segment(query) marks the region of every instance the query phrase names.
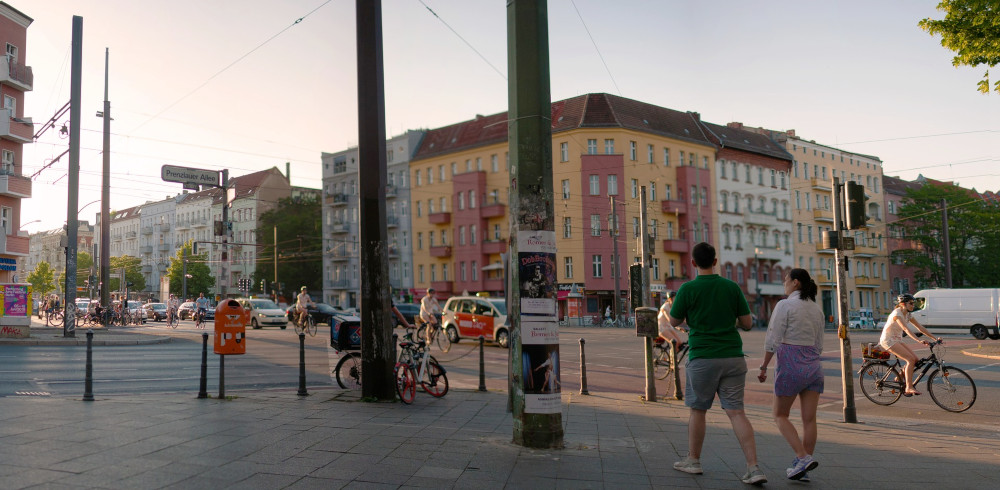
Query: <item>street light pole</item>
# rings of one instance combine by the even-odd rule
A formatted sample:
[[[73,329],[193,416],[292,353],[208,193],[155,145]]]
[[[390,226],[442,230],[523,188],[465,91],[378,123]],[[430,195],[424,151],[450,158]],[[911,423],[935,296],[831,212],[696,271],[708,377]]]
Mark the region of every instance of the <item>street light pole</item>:
[[[756,295],[755,300],[757,316],[755,320],[755,326],[760,326],[762,321],[761,309],[763,301],[762,301],[759,277],[760,279],[760,269],[758,255],[759,257],[759,248],[755,246],[754,265],[755,293]]]

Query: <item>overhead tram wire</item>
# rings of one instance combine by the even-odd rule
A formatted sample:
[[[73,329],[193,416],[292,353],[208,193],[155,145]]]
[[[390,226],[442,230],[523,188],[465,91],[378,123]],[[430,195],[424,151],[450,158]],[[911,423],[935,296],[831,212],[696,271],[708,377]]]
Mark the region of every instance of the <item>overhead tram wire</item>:
[[[598,46],[580,12],[575,3],[575,0],[570,0],[584,28],[605,68],[619,96],[623,96]]]
[[[207,85],[213,80],[244,59],[282,34],[300,23],[309,16],[330,3],[333,0],[328,0],[296,20],[291,24],[267,39],[230,63],[190,91],[134,128],[128,134],[134,133],[146,124],[155,119],[195,93]]]
[[[456,31],[422,0],[418,0],[431,14],[441,22],[453,33],[461,40],[486,63],[506,81],[508,80],[506,75],[490,62],[470,43]]]

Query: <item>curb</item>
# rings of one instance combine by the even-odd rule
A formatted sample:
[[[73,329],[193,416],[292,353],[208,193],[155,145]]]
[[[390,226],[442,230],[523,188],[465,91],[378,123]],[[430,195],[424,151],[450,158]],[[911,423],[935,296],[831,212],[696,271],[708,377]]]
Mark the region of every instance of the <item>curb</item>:
[[[990,359],[1000,359],[1000,355],[994,354],[985,354],[974,352],[970,350],[964,350],[960,351],[965,355],[973,357],[985,358]]]

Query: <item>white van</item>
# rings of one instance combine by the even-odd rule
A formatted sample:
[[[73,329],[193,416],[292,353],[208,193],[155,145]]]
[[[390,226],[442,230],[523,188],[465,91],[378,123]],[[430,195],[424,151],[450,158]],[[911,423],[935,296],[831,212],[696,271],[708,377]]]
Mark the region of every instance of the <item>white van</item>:
[[[967,331],[980,340],[987,338],[1000,339],[1000,325],[998,325],[998,306],[1000,306],[1000,289],[991,288],[981,289],[938,289],[922,290],[915,293],[916,303],[913,318],[934,333],[963,333]]]

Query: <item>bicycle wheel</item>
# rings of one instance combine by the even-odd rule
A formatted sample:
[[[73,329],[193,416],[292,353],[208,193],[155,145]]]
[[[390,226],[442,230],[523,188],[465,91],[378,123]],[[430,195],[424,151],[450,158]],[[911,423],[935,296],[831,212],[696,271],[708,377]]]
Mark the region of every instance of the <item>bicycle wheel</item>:
[[[49,326],[61,326],[62,324],[63,314],[60,312],[53,312],[47,316],[46,323]]]
[[[176,329],[178,325],[178,319],[176,315],[171,315],[168,321],[169,324],[171,328]]]
[[[904,385],[903,379],[895,368],[884,362],[867,362],[861,366],[858,378],[862,391],[867,398],[874,403],[887,406],[896,402],[902,396]]]
[[[426,338],[427,324],[424,324],[417,328],[415,337],[417,341],[422,341],[426,340]]]
[[[360,390],[362,381],[361,377],[362,369],[362,360],[360,354],[352,352],[342,356],[335,369],[336,378],[339,386],[344,389],[356,390]]]
[[[304,333],[304,328],[302,324],[301,325],[301,320],[297,318],[293,323],[294,327],[294,330],[297,336],[298,335]]]
[[[975,384],[970,376],[960,369],[950,366],[942,366],[941,369],[933,371],[928,378],[927,385],[928,392],[935,403],[945,410],[953,412],[962,412],[968,410],[975,403],[977,392]]]
[[[402,402],[406,404],[411,404],[415,398],[416,382],[412,368],[406,364],[401,363],[397,363],[394,370],[396,382],[396,390]]]
[[[307,316],[307,321],[306,319],[307,324],[306,329],[310,336],[315,337],[317,333],[317,325],[314,318],[310,315],[311,316]]]
[[[665,342],[663,347],[654,346],[654,376],[660,380],[665,379],[672,374],[673,371],[670,367],[670,362],[669,347]]]
[[[425,392],[435,397],[442,397],[448,392],[449,386],[448,380],[444,369],[436,362],[428,360],[427,367],[427,371],[421,381],[421,386]]]
[[[442,352],[446,353],[450,350],[452,343],[446,331],[442,328],[437,330],[436,334],[434,336],[434,342]]]

